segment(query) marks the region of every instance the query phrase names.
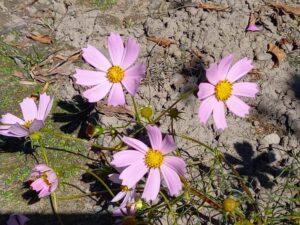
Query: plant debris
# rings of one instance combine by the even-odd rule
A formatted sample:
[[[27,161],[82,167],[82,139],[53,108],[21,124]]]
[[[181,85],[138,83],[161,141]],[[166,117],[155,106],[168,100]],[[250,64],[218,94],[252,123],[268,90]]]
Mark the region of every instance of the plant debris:
[[[147,40],[151,41],[159,45],[159,46],[168,47],[172,44],[176,44],[176,42],[175,41],[168,38],[162,37],[150,36],[152,37],[147,37]]]
[[[53,40],[49,35],[43,35],[36,32],[33,32],[28,34],[25,36],[33,40],[43,44],[50,44],[54,41]]]
[[[290,13],[296,16],[300,16],[300,7],[295,7],[282,3],[269,3],[269,5],[275,8],[283,11],[287,13]]]
[[[212,3],[206,2],[208,3],[199,3],[199,7],[205,9],[209,11],[224,11],[230,8],[229,6],[221,5],[223,4]]]
[[[274,67],[280,66],[278,65],[281,64],[285,57],[285,53],[283,49],[280,48],[274,44],[270,43],[268,46],[268,48],[267,52],[269,52],[275,56],[276,60]]]

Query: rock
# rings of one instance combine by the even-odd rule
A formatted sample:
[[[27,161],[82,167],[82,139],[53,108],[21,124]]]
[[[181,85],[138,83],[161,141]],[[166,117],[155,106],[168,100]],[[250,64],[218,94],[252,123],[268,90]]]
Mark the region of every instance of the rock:
[[[297,148],[299,144],[299,139],[298,141],[297,137],[293,136],[291,136],[289,141],[288,144],[289,146],[293,148]]]
[[[276,144],[277,146],[280,142],[280,137],[275,133],[271,133],[273,134],[270,134],[266,136],[261,140],[260,141],[260,145],[262,145],[267,146]]]
[[[163,36],[161,35],[165,32],[162,31],[166,28],[165,27],[161,20],[157,19],[148,18],[144,25],[144,27],[148,36]]]
[[[181,54],[182,54],[180,49],[179,49],[177,45],[173,44],[169,47],[169,53],[175,57],[175,58],[179,59],[181,58]]]
[[[256,59],[261,61],[265,61],[270,60],[272,59],[272,55],[268,53],[260,53],[256,55]]]

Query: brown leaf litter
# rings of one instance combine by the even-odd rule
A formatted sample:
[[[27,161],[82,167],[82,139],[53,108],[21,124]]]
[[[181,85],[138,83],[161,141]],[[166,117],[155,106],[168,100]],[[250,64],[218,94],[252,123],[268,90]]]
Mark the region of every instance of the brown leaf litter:
[[[231,8],[229,6],[221,5],[223,4],[213,3],[207,2],[205,3],[199,3],[199,6],[197,7],[205,9],[209,11],[224,11]]]
[[[296,7],[292,6],[282,3],[269,3],[269,5],[277,9],[284,11],[284,12],[292,14],[296,16],[300,16],[300,7]]]
[[[33,40],[43,44],[51,44],[53,41],[53,39],[48,35],[39,34],[38,32],[32,32],[28,34],[25,36]]]
[[[268,48],[267,52],[269,52],[274,55],[276,60],[274,66],[274,67],[278,67],[283,61],[284,60],[286,55],[283,49],[280,48],[274,44],[270,43],[269,45],[268,43]]]
[[[173,40],[165,37],[149,36],[151,37],[147,37],[147,40],[151,41],[155,43],[160,46],[164,47],[168,47],[172,44],[176,44],[177,43]]]

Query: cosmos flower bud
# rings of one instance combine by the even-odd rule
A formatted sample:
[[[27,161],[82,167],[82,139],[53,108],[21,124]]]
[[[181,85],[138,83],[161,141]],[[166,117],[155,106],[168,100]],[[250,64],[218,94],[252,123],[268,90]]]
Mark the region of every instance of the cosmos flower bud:
[[[236,209],[237,205],[237,203],[234,199],[230,198],[226,198],[225,200],[224,198],[223,205],[222,203],[224,211],[228,212],[232,212]]]
[[[140,111],[141,116],[147,119],[150,119],[153,114],[153,111],[151,107],[150,106],[147,106],[143,107]]]

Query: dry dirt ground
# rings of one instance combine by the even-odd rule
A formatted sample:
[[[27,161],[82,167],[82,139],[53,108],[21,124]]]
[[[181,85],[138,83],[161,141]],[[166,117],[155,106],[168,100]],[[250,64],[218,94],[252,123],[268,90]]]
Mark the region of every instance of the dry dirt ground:
[[[299,156],[300,134],[300,17],[272,7],[262,0],[218,0],[206,2],[220,3],[229,7],[222,11],[208,10],[201,8],[198,0],[183,1],[149,0],[145,1],[131,0],[120,0],[109,9],[101,10],[91,1],[69,0],[39,0],[33,1],[1,0],[0,5],[0,36],[5,43],[19,44],[20,49],[36,44],[39,52],[45,51],[46,66],[39,65],[31,69],[32,73],[24,73],[20,79],[42,83],[49,80],[52,93],[60,100],[66,102],[71,101],[82,92],[82,88],[75,85],[72,76],[76,67],[90,68],[80,60],[59,61],[54,55],[68,56],[75,54],[88,44],[94,45],[106,54],[106,40],[110,32],[119,32],[126,40],[130,35],[137,39],[141,46],[140,61],[147,63],[147,77],[142,83],[136,99],[139,106],[151,105],[155,112],[160,112],[173,103],[181,94],[197,86],[200,82],[205,80],[205,71],[210,63],[215,62],[230,53],[234,53],[236,61],[244,56],[253,59],[255,68],[244,80],[258,83],[260,91],[256,99],[246,100],[252,107],[250,115],[246,119],[237,117],[229,113],[227,119],[229,127],[224,131],[216,130],[211,119],[206,125],[200,124],[197,116],[199,104],[197,97],[193,95],[177,104],[177,109],[183,112],[180,116],[184,119],[173,122],[175,131],[198,139],[220,149],[228,159],[247,180],[256,198],[262,202],[269,193],[275,190],[278,184],[285,182],[284,169],[293,163],[292,154]],[[91,200],[82,200],[82,202],[71,201],[67,203],[62,203],[61,213],[72,214],[72,224],[88,224],[76,218],[77,223],[73,222],[76,215],[98,213],[97,219],[103,220],[100,205]],[[12,211],[38,214],[42,218],[52,211],[42,203],[31,205],[21,204],[15,205],[2,199],[0,212],[4,217]],[[209,168],[211,164],[210,157],[204,149],[192,148],[192,143],[177,138],[179,147],[188,151],[190,160],[201,161],[203,168]],[[106,125],[123,126],[131,118],[126,114],[116,115],[109,110],[100,112],[99,121]],[[25,37],[32,32],[48,35],[54,40],[50,45],[42,45]],[[257,23],[261,30],[255,33],[245,32],[251,12],[258,18]],[[275,56],[268,52],[269,44],[274,44],[284,51],[285,58],[278,63]],[[173,43],[167,47],[159,45],[147,39],[152,36],[169,38]],[[195,180],[204,170],[197,167],[190,171]],[[165,132],[170,131],[170,122],[168,118],[160,125]],[[57,63],[65,62],[49,75],[49,68]],[[201,219],[195,218],[191,224],[207,224]],[[295,0],[285,0],[286,4],[300,4]],[[128,108],[132,110],[132,100],[127,96]],[[87,190],[90,186],[76,182]],[[102,139],[100,143],[108,144],[108,139]],[[108,224],[111,222],[101,222],[97,224]]]

